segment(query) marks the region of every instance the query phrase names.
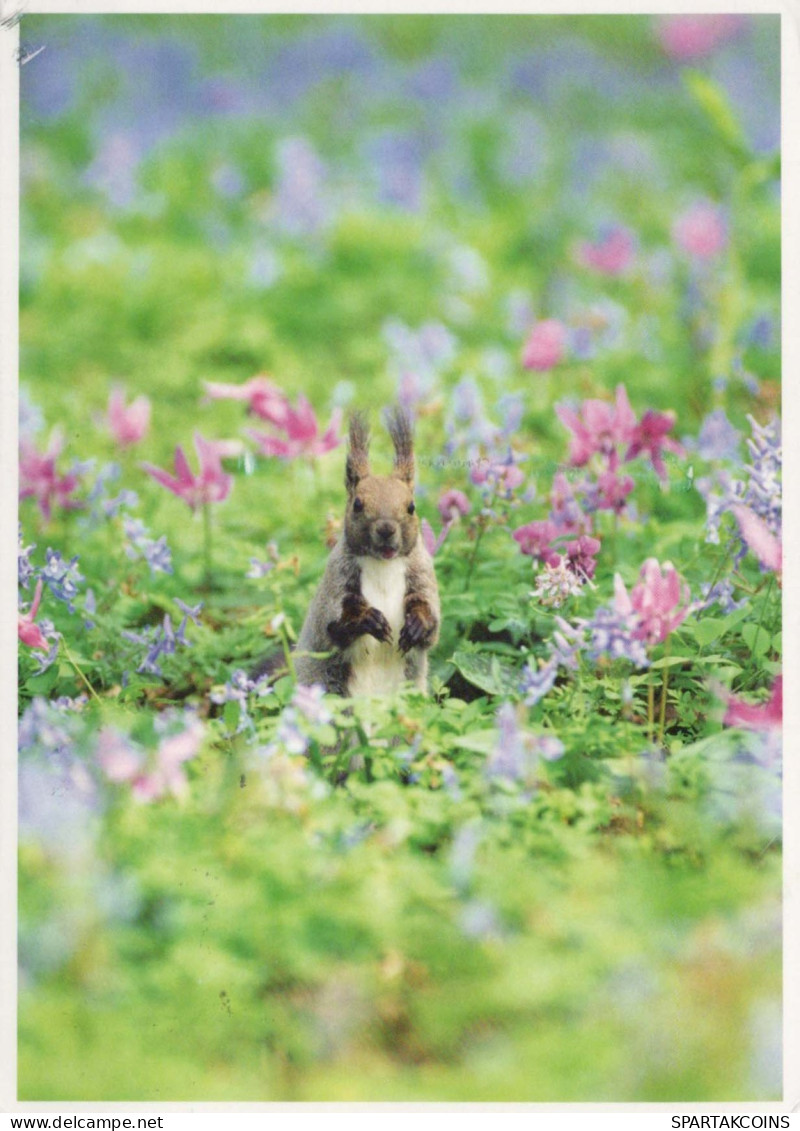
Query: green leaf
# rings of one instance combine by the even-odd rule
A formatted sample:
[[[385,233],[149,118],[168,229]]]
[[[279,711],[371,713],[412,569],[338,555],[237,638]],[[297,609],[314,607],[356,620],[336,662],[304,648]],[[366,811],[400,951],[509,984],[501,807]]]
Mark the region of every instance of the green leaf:
[[[240,719],[240,704],[235,700],[228,700],[225,704],[223,710],[223,719],[228,730],[235,731],[238,726]]]
[[[742,627],[742,637],[754,657],[761,657],[769,650],[771,638],[768,630],[763,626],[759,626],[752,623],[748,623]]]
[[[749,160],[749,155],[741,127],[722,88],[706,75],[698,71],[687,69],[683,76],[689,92],[701,109],[719,137],[734,155],[743,160]]]
[[[726,628],[726,623],[724,618],[705,617],[692,626],[695,639],[700,647],[705,647],[722,635]]]
[[[452,656],[452,661],[466,680],[487,693],[500,696],[512,694],[518,690],[518,675],[516,669],[510,665],[502,662],[497,656],[483,652],[477,653],[458,651]]]

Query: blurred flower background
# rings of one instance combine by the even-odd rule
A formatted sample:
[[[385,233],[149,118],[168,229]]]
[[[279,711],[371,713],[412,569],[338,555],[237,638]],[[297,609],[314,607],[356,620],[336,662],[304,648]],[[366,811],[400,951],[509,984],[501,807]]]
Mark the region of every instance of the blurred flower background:
[[[778,1099],[781,1087],[781,831],[780,18],[766,14],[654,16],[23,16],[20,33],[31,58],[21,69],[20,640],[20,1099],[43,1101],[187,1100],[740,1101]],[[415,417],[418,509],[443,596],[442,640],[432,656],[432,695],[345,704],[293,682],[290,649],[342,522],[345,415],[354,406],[372,413],[376,468],[389,460],[379,412],[398,401]],[[268,650],[284,657],[290,673],[271,685],[253,670]]]

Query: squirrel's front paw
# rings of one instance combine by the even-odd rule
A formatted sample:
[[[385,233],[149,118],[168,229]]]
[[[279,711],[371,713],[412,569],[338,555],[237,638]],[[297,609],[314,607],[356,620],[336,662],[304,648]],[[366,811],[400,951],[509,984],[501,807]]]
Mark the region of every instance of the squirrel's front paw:
[[[404,654],[414,647],[425,647],[433,638],[436,626],[434,618],[429,608],[424,602],[421,601],[407,609],[406,617],[399,638],[399,648]]]
[[[383,613],[376,608],[370,607],[364,615],[361,622],[365,633],[371,635],[380,642],[385,643],[390,643],[392,634],[390,625]]]

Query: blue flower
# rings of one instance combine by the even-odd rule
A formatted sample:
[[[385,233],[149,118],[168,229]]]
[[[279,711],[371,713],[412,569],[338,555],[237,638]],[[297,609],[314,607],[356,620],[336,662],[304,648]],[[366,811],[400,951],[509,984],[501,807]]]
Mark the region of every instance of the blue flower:
[[[539,702],[553,687],[557,676],[558,664],[556,660],[552,658],[541,668],[536,666],[534,662],[529,661],[525,666],[520,684],[520,691],[527,706],[532,706]]]
[[[53,596],[67,604],[69,611],[74,612],[73,600],[78,595],[78,584],[84,580],[77,567],[78,557],[74,557],[68,564],[64,562],[60,553],[48,547],[46,554],[46,563],[39,574],[48,587]]]

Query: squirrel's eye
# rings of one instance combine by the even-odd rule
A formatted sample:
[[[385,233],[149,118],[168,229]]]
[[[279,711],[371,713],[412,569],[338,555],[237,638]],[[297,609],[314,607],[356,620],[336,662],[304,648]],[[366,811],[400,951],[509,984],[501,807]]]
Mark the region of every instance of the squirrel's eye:
[[[354,501],[353,506],[354,512],[358,513],[362,512],[364,508],[364,504],[362,499],[357,497]]]
[[[408,509],[408,514],[412,516],[415,512],[415,504],[412,500],[412,502],[410,502],[407,509]]]

